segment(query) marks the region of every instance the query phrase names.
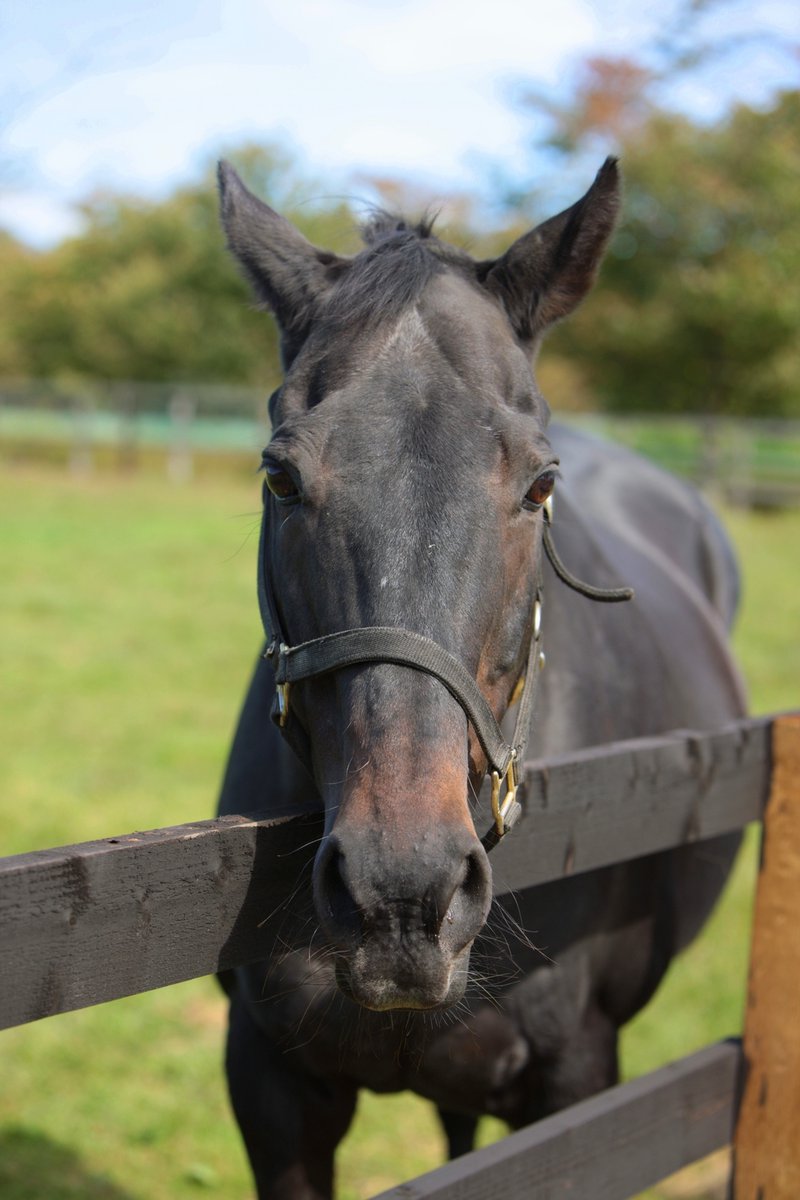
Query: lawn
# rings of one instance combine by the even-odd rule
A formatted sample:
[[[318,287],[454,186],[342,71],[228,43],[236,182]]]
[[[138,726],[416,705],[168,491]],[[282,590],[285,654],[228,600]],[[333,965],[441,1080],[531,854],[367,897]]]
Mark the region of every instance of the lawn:
[[[11,853],[195,819],[211,813],[236,712],[260,635],[253,577],[259,494],[255,479],[215,479],[180,488],[143,475],[75,479],[59,472],[19,470],[0,477],[0,505],[4,514],[0,587],[3,638],[0,700],[6,737],[2,763],[2,849]],[[200,980],[3,1033],[0,1097],[0,1194],[4,1200],[181,1200],[206,1193],[236,1200],[251,1196],[249,1176],[226,1101],[220,1065],[224,1007],[212,980]],[[752,838],[708,931],[674,967],[655,1001],[628,1027],[622,1058],[627,1075],[639,1073],[740,1026],[755,842]],[[800,513],[759,515],[736,512],[727,519],[743,560],[747,584],[737,642],[757,712],[798,704],[800,593],[797,587]],[[365,1095],[339,1165],[344,1200],[357,1200],[441,1161],[441,1140],[425,1104],[407,1096],[380,1098]],[[487,1123],[481,1137],[495,1137],[498,1128]]]

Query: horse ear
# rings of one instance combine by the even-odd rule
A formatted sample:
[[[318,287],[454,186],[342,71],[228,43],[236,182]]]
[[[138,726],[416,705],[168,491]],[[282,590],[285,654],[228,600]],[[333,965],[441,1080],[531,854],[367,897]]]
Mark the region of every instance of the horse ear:
[[[274,314],[286,338],[293,342],[305,333],[316,309],[328,291],[334,278],[346,267],[347,261],[315,247],[287,220],[251,193],[229,163],[221,161],[218,167],[221,219],[229,247],[252,285],[258,299],[267,305]]]
[[[479,264],[485,286],[503,302],[520,339],[530,342],[550,325],[573,311],[588,292],[595,278],[602,256],[615,224],[620,202],[619,174],[616,158],[608,157],[588,191],[576,204],[538,226],[515,242],[504,255],[493,263]]]

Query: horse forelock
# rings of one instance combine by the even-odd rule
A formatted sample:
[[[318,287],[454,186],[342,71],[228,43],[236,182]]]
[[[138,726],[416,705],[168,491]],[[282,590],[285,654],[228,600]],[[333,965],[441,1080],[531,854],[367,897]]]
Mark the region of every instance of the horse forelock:
[[[327,327],[373,330],[391,320],[397,319],[407,308],[415,304],[432,278],[448,269],[456,271],[467,279],[476,279],[475,264],[468,254],[441,241],[433,232],[435,217],[428,214],[416,222],[376,209],[360,229],[365,248],[354,257],[326,298],[322,317]]]
[[[377,207],[371,210],[370,214],[360,227],[361,236],[366,246],[373,246],[396,235],[410,235],[418,240],[425,241],[431,238],[436,220],[436,213],[426,213],[415,223],[402,216]]]

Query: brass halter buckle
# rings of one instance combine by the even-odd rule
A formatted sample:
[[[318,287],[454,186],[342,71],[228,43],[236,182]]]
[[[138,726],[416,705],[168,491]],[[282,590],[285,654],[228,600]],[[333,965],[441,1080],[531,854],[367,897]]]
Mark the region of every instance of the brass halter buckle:
[[[519,806],[516,801],[517,786],[516,765],[517,755],[514,749],[503,780],[498,772],[493,771],[491,777],[492,781],[491,804],[497,836],[502,837],[511,828],[519,813]],[[503,781],[506,786],[506,792],[501,804],[500,797],[500,792]]]

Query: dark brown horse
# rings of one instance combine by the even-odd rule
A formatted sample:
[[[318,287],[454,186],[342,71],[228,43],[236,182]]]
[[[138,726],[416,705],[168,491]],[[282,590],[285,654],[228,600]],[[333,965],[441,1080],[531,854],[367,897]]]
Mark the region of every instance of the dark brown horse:
[[[438,1104],[453,1155],[470,1147],[477,1116],[489,1111],[518,1127],[615,1081],[617,1029],[648,1000],[672,957],[697,931],[717,896],[735,851],[736,838],[577,876],[525,894],[520,910],[491,904],[491,867],[481,838],[491,818],[478,798],[487,766],[496,773],[499,805],[512,757],[529,731],[507,743],[496,731],[524,676],[539,676],[530,646],[542,593],[548,664],[538,681],[530,748],[538,756],[681,726],[714,727],[743,712],[743,694],[724,636],[736,606],[737,574],[723,535],[701,499],[687,487],[621,450],[548,426],[548,411],[531,369],[545,329],[571,312],[589,290],[619,207],[617,165],[609,159],[579,203],[525,235],[497,260],[478,262],[434,237],[430,228],[377,218],[367,230],[365,250],[348,260],[319,250],[246,190],[230,166],[220,168],[223,221],[231,249],[280,326],[286,379],[272,402],[273,437],[266,451],[260,592],[270,657],[259,661],[240,720],[221,799],[221,812],[272,812],[297,802],[325,813],[315,845],[298,849],[298,888],[264,927],[265,962],[227,978],[232,1001],[227,1063],[231,1092],[262,1200],[315,1200],[332,1195],[334,1149],[349,1125],[360,1085],[381,1091],[411,1088]],[[545,503],[559,473],[553,533],[566,563],[594,584],[633,584],[632,604],[597,605],[558,582],[542,552]],[[546,954],[509,934],[512,921],[530,930]],[[270,721],[278,677],[282,729]]]

